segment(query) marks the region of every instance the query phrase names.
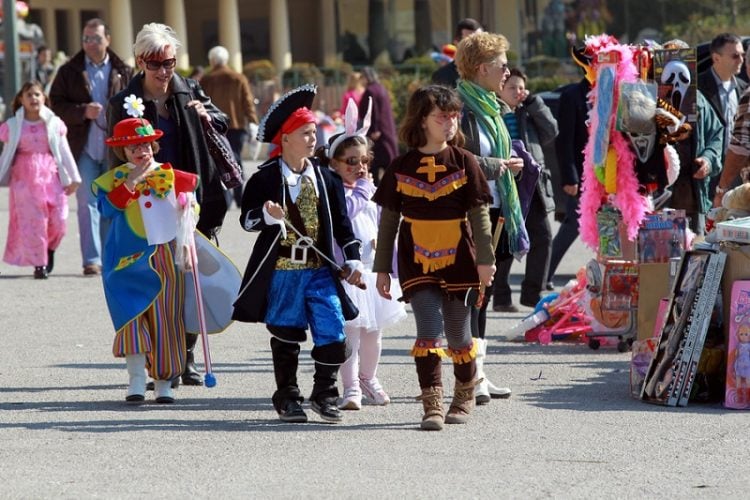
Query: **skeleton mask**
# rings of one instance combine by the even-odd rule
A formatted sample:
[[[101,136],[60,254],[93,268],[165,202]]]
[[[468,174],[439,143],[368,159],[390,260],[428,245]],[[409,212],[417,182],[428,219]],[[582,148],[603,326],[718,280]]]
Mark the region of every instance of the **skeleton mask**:
[[[686,94],[691,81],[690,71],[684,62],[677,60],[671,60],[665,66],[661,76],[661,83],[672,87],[670,93],[671,103],[675,108],[679,110],[682,102]]]

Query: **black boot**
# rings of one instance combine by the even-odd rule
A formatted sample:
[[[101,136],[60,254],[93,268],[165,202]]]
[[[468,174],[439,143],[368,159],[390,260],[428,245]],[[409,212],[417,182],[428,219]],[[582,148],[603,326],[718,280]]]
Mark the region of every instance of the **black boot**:
[[[307,416],[301,406],[303,399],[300,393],[297,381],[298,358],[300,350],[299,344],[294,342],[284,342],[272,336],[270,343],[273,359],[274,374],[277,388],[272,397],[274,407],[282,421],[287,422],[302,423],[307,422]]]
[[[203,380],[194,363],[194,349],[198,339],[198,334],[187,334],[186,335],[186,350],[187,350],[184,370],[181,376],[182,384],[190,386],[199,386],[203,385]]]
[[[35,266],[33,277],[34,275],[34,279],[47,279],[48,275],[47,271],[45,267],[46,266],[37,266],[36,268]]]
[[[312,410],[316,412],[325,422],[336,423],[342,421],[342,415],[337,405],[338,391],[336,384],[337,374],[339,367],[338,365],[326,365],[315,361],[314,385],[310,398]]]
[[[54,267],[54,259],[55,251],[53,250],[48,250],[48,263],[46,266],[46,270],[49,275],[52,271]]]

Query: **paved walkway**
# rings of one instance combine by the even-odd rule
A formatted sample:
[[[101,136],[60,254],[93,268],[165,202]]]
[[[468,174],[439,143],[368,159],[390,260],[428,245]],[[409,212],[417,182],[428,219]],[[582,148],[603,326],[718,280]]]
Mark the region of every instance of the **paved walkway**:
[[[676,497],[745,498],[749,489],[750,418],[744,413],[727,411],[717,405],[667,409],[633,400],[628,395],[628,356],[610,347],[594,351],[581,344],[530,345],[506,340],[504,332],[525,314],[489,314],[490,353],[486,371],[493,381],[513,387],[513,398],[478,408],[468,424],[430,433],[417,430],[421,414],[415,370],[408,352],[416,333],[412,316],[386,333],[379,376],[393,400],[392,405],[348,412],[340,425],[323,424],[311,411],[311,424],[282,424],[269,404],[273,383],[267,333],[262,325],[233,324],[227,332],[210,338],[218,385],[214,388],[179,388],[176,405],[128,407],[123,402],[127,378],[123,361],[111,357],[112,330],[99,279],[81,276],[74,201],[67,235],[59,251],[55,271],[47,282],[32,280],[32,270],[0,265],[0,498],[394,498],[637,498]],[[238,210],[230,211],[220,238],[223,249],[244,269],[253,239],[237,225]],[[593,255],[577,242],[560,269],[570,276]],[[301,387],[308,393],[313,382],[308,344],[301,357]],[[8,218],[7,189],[0,189],[0,246],[4,246]],[[521,265],[513,269],[514,299],[518,299]],[[444,377],[447,389],[453,386],[449,366]]]

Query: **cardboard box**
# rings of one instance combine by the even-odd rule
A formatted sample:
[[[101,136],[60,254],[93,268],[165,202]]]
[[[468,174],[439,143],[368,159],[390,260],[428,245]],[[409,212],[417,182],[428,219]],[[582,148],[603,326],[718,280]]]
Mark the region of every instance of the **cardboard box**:
[[[639,263],[639,291],[637,307],[637,340],[644,340],[653,336],[654,326],[660,301],[663,298],[669,297],[671,292],[670,279],[670,263]]]
[[[728,241],[740,243],[750,243],[750,217],[746,217],[727,221],[719,222],[716,226],[716,241]]]

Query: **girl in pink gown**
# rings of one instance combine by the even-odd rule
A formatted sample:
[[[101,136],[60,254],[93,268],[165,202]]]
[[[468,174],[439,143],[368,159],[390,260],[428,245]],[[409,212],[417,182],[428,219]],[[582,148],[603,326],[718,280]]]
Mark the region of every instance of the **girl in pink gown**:
[[[33,266],[35,279],[46,279],[53,266],[54,253],[66,231],[66,221],[68,214],[67,196],[74,192],[82,181],[66,138],[67,129],[61,119],[45,106],[45,98],[42,85],[34,80],[24,84],[13,100],[12,107],[15,114],[0,126],[0,139],[5,145],[0,156],[0,185],[9,185],[9,221],[8,234],[3,260],[9,264],[19,266]]]

